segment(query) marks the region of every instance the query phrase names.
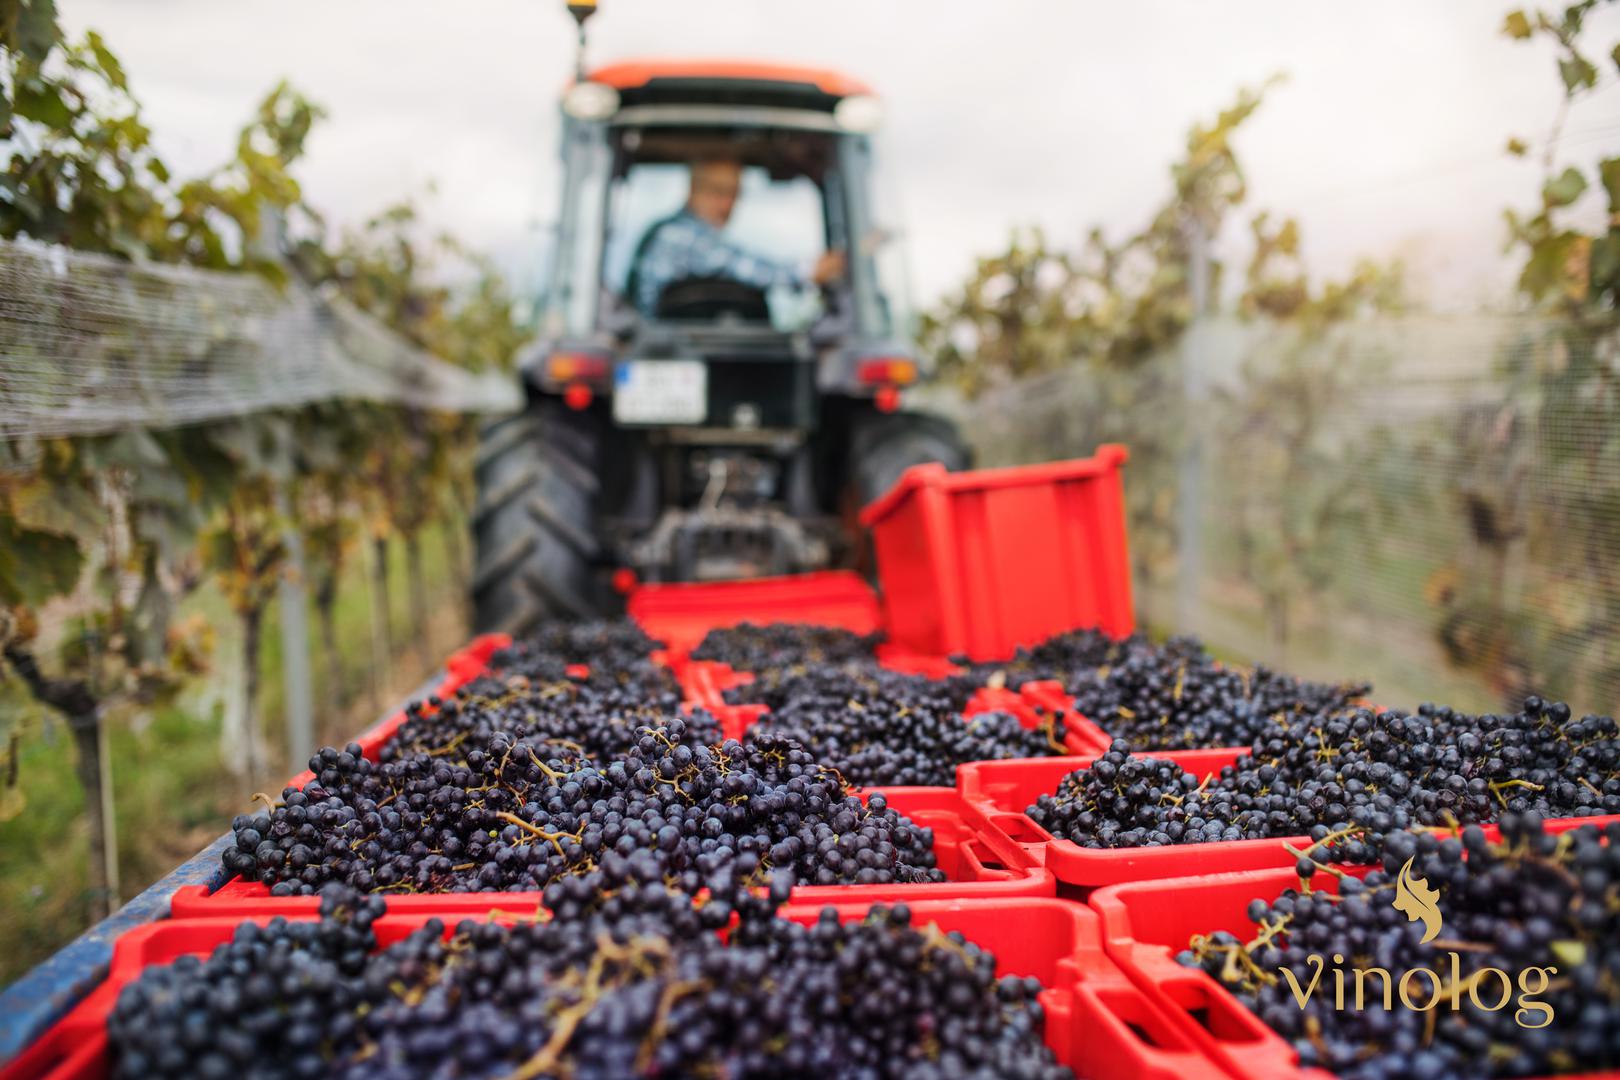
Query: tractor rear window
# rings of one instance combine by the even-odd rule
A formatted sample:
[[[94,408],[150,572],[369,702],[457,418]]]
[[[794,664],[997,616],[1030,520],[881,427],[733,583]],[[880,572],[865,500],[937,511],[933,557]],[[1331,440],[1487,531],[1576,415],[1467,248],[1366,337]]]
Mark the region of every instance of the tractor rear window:
[[[738,194],[720,234],[726,244],[755,264],[760,262],[792,270],[801,280],[826,246],[826,212],[821,190],[807,175],[773,180],[765,168],[753,165],[742,168]],[[603,285],[634,306],[637,298],[625,295],[633,264],[650,230],[686,207],[692,189],[691,168],[685,164],[659,162],[634,164],[614,184],[610,196],[603,263]],[[784,330],[798,327],[814,312],[805,312],[806,300],[785,287],[768,290],[773,324]]]

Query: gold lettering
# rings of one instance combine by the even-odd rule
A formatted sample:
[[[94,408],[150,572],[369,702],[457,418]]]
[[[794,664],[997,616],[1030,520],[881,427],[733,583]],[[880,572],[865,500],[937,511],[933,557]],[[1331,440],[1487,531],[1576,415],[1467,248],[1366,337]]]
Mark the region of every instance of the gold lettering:
[[[1468,995],[1474,1006],[1483,1010],[1491,1012],[1498,1011],[1505,1007],[1512,994],[1513,988],[1512,980],[1506,971],[1492,967],[1487,967],[1478,972],[1468,985]],[[1501,986],[1501,996],[1495,1005],[1488,1005],[1483,1002],[1480,991],[1482,983],[1491,977],[1499,978]]]
[[[1548,1003],[1530,1000],[1532,996],[1545,992],[1549,982],[1549,975],[1557,973],[1557,968],[1552,966],[1526,968],[1519,973],[1518,987],[1522,993],[1518,1003],[1519,1007],[1515,1014],[1515,1020],[1521,1027],[1532,1028],[1542,1028],[1551,1023],[1554,1018],[1554,1010]],[[1525,1015],[1532,1010],[1539,1012],[1543,1017],[1540,1023],[1526,1023]],[[1536,984],[1533,988],[1528,984],[1533,976]]]
[[[1401,1001],[1409,1008],[1418,1011],[1427,1011],[1433,1009],[1439,1002],[1442,992],[1442,986],[1439,974],[1432,970],[1420,967],[1408,970],[1400,977],[1398,990]],[[1427,1003],[1422,1005],[1415,1004],[1411,998],[1409,984],[1413,977],[1420,974],[1428,978],[1432,985],[1431,995]]]
[[[1373,967],[1368,969],[1358,969],[1355,973],[1356,1008],[1361,1009],[1365,1007],[1364,991],[1364,983],[1369,976],[1376,975],[1382,977],[1382,1006],[1386,1011],[1392,1008],[1393,979],[1389,971],[1380,967]]]
[[[1281,971],[1291,990],[1300,1008],[1304,1009],[1313,994],[1322,973],[1324,962],[1322,957],[1318,955],[1311,955],[1307,961],[1315,967],[1315,972],[1306,988],[1302,991],[1293,971],[1288,968],[1282,968]]]

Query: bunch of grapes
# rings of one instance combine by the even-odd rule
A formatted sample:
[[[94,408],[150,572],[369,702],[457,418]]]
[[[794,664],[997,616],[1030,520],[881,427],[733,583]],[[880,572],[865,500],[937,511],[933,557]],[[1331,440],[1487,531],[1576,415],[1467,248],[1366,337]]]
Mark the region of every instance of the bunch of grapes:
[[[1348,708],[1372,688],[1366,683],[1323,684],[1300,680],[1259,666],[1251,670],[1226,666],[1215,660],[1195,637],[1175,637],[1158,646],[1139,633],[1117,640],[1095,630],[1077,630],[1055,636],[1033,648],[1020,650],[1006,665],[980,664],[971,669],[976,678],[996,678],[1014,688],[1033,680],[1057,679],[1074,699],[1074,710],[1135,750],[1166,750],[1250,745],[1257,737],[1299,718]]]
[[[149,967],[121,992],[106,1024],[114,1076],[122,1078],[168,1077],[207,1080],[330,1075],[329,1048],[359,1046],[364,1015],[391,996],[385,985],[367,978],[376,944],[372,923],[384,914],[384,900],[336,892],[322,899],[322,918],[317,922],[290,922],[278,916],[266,925],[246,921],[206,959],[186,954],[168,965]]]
[[[1162,647],[1154,645],[1145,635],[1138,633],[1117,639],[1095,629],[1078,629],[1057,634],[1032,647],[1019,647],[1010,661],[974,663],[963,658],[958,659],[959,664],[984,677],[998,674],[1006,686],[1015,689],[1030,681],[1055,679],[1065,684],[1092,676],[1100,669],[1108,668],[1136,655],[1154,655],[1162,651],[1179,655],[1201,650],[1192,638],[1172,638]]]
[[[422,1076],[521,1077],[729,1076],[1016,1077],[1051,1080],[1070,1076],[1042,1042],[1043,1015],[1035,979],[994,976],[994,957],[957,934],[912,926],[908,908],[874,906],[864,920],[845,924],[830,907],[809,927],[775,915],[792,886],[788,875],[776,874],[768,897],[740,892],[736,877],[716,876],[701,900],[666,886],[657,859],[644,852],[610,856],[592,874],[555,884],[547,893],[552,919],[511,925],[465,920],[448,937],[437,919],[381,953],[373,951],[372,910],[341,894],[324,897],[321,922],[248,924],[208,959],[189,958],[147,971],[120,995],[108,1027],[115,1077],[333,1076],[345,1080]]]
[[[762,735],[747,743],[708,744],[706,731],[673,717],[638,730],[632,746],[611,758],[594,759],[579,745],[501,730],[462,739],[441,753],[409,753],[378,764],[359,756],[357,746],[323,749],[309,762],[316,779],[301,790],[288,788],[275,809],[234,820],[235,846],[222,855],[226,871],[269,883],[273,895],[311,894],[329,882],[341,882],[361,891],[396,890],[415,892],[534,890],[593,868],[606,852],[654,851],[666,873],[697,890],[701,881],[746,855],[768,868],[790,870],[796,883],[822,885],[944,881],[935,863],[932,833],[889,809],[881,793],[862,803],[839,775],[796,742]]]
[[[1063,755],[1066,728],[1059,716],[1028,730],[1012,715],[992,712],[965,718],[960,711],[977,687],[968,677],[936,680],[891,672],[874,665],[851,664],[807,670],[776,682],[765,680],[726,692],[729,702],[762,701],[772,710],[758,720],[748,734],[797,740],[852,783],[864,786],[910,785],[949,786],[955,783],[956,766],[968,761]]]
[[[840,664],[817,665],[756,673],[754,681],[724,691],[724,698],[728,704],[763,704],[773,712],[785,715],[833,711],[851,702],[866,704],[876,701],[891,701],[906,706],[960,712],[984,683],[969,674],[934,679],[891,671],[873,662],[846,661]]]
[[[1195,937],[1178,959],[1223,981],[1260,1019],[1295,1044],[1303,1065],[1320,1067],[1352,1080],[1470,1076],[1530,1076],[1620,1068],[1620,904],[1620,825],[1588,826],[1557,837],[1546,832],[1538,814],[1508,814],[1501,819],[1503,842],[1491,843],[1475,825],[1453,835],[1397,833],[1384,837],[1382,867],[1361,878],[1342,876],[1337,894],[1313,889],[1311,876],[1302,873],[1300,887],[1249,904],[1255,934],[1247,941],[1227,932]],[[1401,888],[1436,892],[1443,936],[1424,944],[1425,924],[1392,904]],[[1427,969],[1410,983],[1415,1004],[1441,998],[1429,1009],[1407,1007],[1396,995],[1385,1009],[1384,988],[1403,986],[1403,975]],[[1316,988],[1302,1007],[1292,985],[1304,988],[1316,979]],[[1341,980],[1346,989],[1343,1009],[1335,991]],[[1362,1007],[1355,1006],[1356,986],[1363,985]]]
[[[488,668],[497,677],[521,676],[536,684],[554,684],[566,680],[569,667],[583,664],[590,669],[585,681],[597,689],[617,688],[629,694],[652,700],[679,692],[669,668],[651,662],[651,652],[664,647],[628,618],[611,620],[549,621],[492,655]]]
[[[726,663],[739,671],[762,672],[819,665],[835,665],[850,661],[872,661],[876,647],[883,639],[881,634],[859,635],[845,629],[811,624],[779,623],[760,625],[745,622],[735,626],[711,630],[691,653],[691,659]]]
[[[498,732],[546,746],[546,753],[607,763],[632,749],[642,730],[680,712],[679,694],[672,688],[650,697],[617,685],[582,684],[565,681],[534,686],[520,675],[504,681],[489,677],[479,678],[441,703],[436,697],[407,706],[405,722],[378,753],[384,763],[416,755],[445,756],[469,740],[483,740]],[[715,743],[721,739],[720,727],[709,714],[699,711],[684,719],[688,730],[700,742]]]
[[[1551,818],[1620,813],[1620,731],[1611,717],[1572,718],[1566,705],[1530,698],[1518,714],[1471,716],[1440,706],[1425,706],[1414,714],[1357,709],[1334,715],[1303,718],[1255,742],[1253,750],[1204,784],[1169,761],[1129,755],[1129,745],[1119,740],[1089,768],[1071,774],[1026,811],[1030,819],[1054,835],[1090,848],[1135,847],[1306,835],[1319,844],[1333,844],[1341,861],[1365,861],[1378,853],[1370,837],[1415,826],[1484,823],[1504,814],[1533,812]]]

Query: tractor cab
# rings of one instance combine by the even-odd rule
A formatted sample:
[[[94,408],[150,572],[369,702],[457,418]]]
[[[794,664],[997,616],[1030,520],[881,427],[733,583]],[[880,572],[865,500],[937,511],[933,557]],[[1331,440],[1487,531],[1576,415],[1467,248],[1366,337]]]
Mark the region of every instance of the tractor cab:
[[[917,375],[904,264],[894,213],[877,198],[874,138],[882,107],[864,84],[833,72],[763,64],[671,61],[618,64],[599,68],[564,94],[562,156],[565,178],[558,236],[542,315],[541,334],[561,352],[658,353],[715,340],[774,350],[809,366],[813,382],[872,399]],[[650,233],[684,210],[692,191],[694,163],[733,161],[741,174],[733,213],[721,232],[727,246],[762,264],[799,275],[764,287],[716,273],[657,278],[644,264]],[[809,282],[808,267],[827,251],[843,257],[845,273],[820,287]],[[754,415],[750,401],[738,399],[729,414],[705,415],[705,422],[729,424],[739,410],[745,427]],[[537,372],[546,388],[564,392],[570,379],[557,379],[542,365]],[[678,422],[696,410],[692,402],[664,420]],[[640,388],[638,379],[621,375],[629,394]]]
[[[487,433],[479,471],[477,610],[485,629],[519,629],[541,615],[594,614],[615,606],[610,581],[713,581],[858,565],[864,553],[854,513],[913,464],[933,460],[962,468],[968,457],[949,423],[901,409],[901,391],[920,377],[897,222],[878,182],[874,141],[882,109],[866,85],[832,71],[744,62],[651,61],[612,64],[582,74],[562,95],[562,207],[535,342],[519,360],[531,407]]]

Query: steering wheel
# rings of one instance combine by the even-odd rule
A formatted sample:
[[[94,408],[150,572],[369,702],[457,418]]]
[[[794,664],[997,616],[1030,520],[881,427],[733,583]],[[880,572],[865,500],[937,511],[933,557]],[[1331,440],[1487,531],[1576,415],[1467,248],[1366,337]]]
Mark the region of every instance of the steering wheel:
[[[770,311],[765,292],[725,277],[712,276],[682,278],[665,287],[658,299],[655,315],[661,319],[681,321],[711,320],[728,314],[750,322],[770,322]]]

